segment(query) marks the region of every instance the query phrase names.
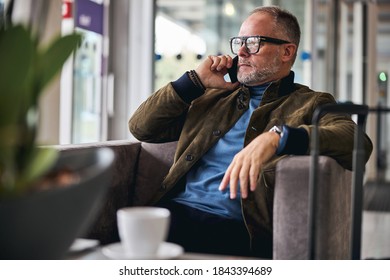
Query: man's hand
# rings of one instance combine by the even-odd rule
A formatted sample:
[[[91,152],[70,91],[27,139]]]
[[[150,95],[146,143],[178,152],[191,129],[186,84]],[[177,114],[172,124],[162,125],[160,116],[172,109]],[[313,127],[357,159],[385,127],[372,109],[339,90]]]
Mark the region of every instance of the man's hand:
[[[239,82],[234,83],[226,82],[223,77],[227,74],[229,68],[231,68],[233,63],[233,59],[228,55],[214,56],[210,56],[206,59],[197,67],[196,72],[200,79],[203,85],[207,88],[213,88],[220,89],[233,90],[239,86]]]
[[[248,195],[248,188],[252,191],[256,189],[258,178],[262,167],[276,152],[278,145],[280,136],[274,132],[265,132],[257,137],[234,157],[225,174],[219,187],[220,192],[221,191],[225,190],[230,182],[230,198],[232,199],[236,198],[238,182],[240,183],[240,187],[241,197],[245,199]]]

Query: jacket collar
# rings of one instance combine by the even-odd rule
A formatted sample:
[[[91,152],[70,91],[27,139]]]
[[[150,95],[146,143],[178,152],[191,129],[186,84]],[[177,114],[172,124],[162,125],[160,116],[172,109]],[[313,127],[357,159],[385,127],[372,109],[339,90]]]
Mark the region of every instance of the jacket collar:
[[[272,82],[269,87],[265,91],[263,99],[265,102],[269,102],[279,98],[290,94],[295,89],[294,80],[295,75],[293,71],[290,71],[289,75],[279,80]]]

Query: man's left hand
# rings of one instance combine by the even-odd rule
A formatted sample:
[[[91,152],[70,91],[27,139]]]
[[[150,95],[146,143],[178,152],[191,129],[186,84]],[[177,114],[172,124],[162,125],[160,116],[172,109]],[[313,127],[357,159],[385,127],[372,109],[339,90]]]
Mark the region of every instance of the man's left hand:
[[[224,176],[219,187],[219,191],[224,191],[230,183],[230,199],[236,199],[238,186],[240,186],[241,197],[245,199],[248,195],[248,188],[252,191],[256,189],[258,178],[262,167],[276,152],[278,145],[280,136],[274,132],[265,132],[257,137],[241,151],[235,155]]]

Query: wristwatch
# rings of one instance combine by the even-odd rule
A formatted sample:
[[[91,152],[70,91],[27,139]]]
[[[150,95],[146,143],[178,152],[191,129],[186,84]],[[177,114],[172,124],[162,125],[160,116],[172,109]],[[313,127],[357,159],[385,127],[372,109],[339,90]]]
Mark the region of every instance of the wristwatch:
[[[268,131],[273,132],[277,133],[280,137],[283,137],[283,127],[281,126],[274,126]]]

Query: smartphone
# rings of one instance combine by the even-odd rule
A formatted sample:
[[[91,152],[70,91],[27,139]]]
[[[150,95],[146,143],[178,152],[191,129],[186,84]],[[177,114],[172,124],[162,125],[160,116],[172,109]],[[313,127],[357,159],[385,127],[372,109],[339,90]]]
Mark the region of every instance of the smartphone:
[[[237,56],[233,58],[233,62],[232,67],[228,69],[228,74],[231,82],[233,83],[237,82],[237,74],[238,66],[237,68],[238,62],[238,56]]]

